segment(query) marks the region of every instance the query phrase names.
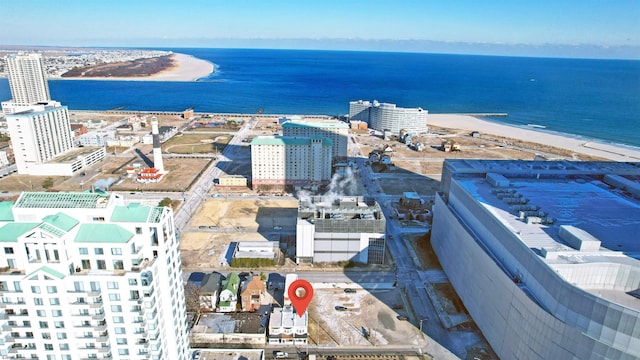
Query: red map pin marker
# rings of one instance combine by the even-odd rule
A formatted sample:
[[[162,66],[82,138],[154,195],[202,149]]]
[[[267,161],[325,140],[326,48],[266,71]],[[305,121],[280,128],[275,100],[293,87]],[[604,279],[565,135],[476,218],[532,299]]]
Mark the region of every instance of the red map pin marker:
[[[308,306],[313,296],[313,287],[308,281],[299,279],[291,283],[288,290],[288,295],[291,302],[297,314],[302,317]]]

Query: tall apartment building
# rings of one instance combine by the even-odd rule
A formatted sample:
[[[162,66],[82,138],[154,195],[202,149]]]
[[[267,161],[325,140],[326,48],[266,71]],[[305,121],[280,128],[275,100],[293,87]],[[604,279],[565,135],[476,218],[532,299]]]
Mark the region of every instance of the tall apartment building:
[[[304,137],[319,136],[331,139],[332,143],[332,156],[334,160],[347,160],[347,148],[349,132],[349,125],[341,121],[335,120],[316,121],[298,120],[291,120],[282,123],[283,136],[300,137]]]
[[[179,246],[171,208],[149,207],[136,204],[125,205],[122,196],[100,192],[68,193],[47,193],[25,192],[15,202],[0,202],[0,359],[32,358],[54,360],[107,359],[188,359],[189,349],[184,292],[182,282]]]
[[[321,136],[301,137],[275,136],[262,136],[252,139],[251,146],[252,183],[253,189],[276,190],[282,190],[289,186],[296,188],[309,186],[313,187],[327,184],[331,181],[332,147],[332,140]]]
[[[38,166],[72,150],[74,146],[72,133],[69,121],[68,110],[66,106],[62,106],[56,102],[51,102],[44,104],[32,105],[29,110],[6,115],[7,123],[15,156],[16,165],[19,174],[37,174]]]
[[[74,158],[82,157],[91,160],[87,161],[74,161],[77,159],[64,159],[63,163],[51,161],[70,152],[74,149],[72,130],[67,107],[50,99],[49,91],[42,61],[41,54],[14,54],[5,56],[12,96],[12,100],[1,103],[6,119],[12,146],[14,151],[18,174],[52,176],[71,176],[75,172],[93,164],[97,161],[101,161],[104,157],[104,149],[95,149],[90,155],[85,151]]]
[[[434,205],[431,243],[446,274],[467,309],[498,356],[506,359],[640,359],[640,243],[637,238],[640,227],[640,163],[541,161],[448,160],[443,164],[442,187]]]
[[[395,104],[383,103],[376,101],[371,102],[359,100],[350,102],[350,108],[349,113],[350,119],[361,121],[365,121],[369,124],[369,128],[381,131],[389,130],[393,133],[399,133],[401,129],[410,132],[423,133],[427,131],[427,121],[428,111],[421,108],[399,108]]]
[[[13,102],[17,105],[31,105],[37,103],[45,103],[51,100],[42,58],[41,54],[33,53],[27,54],[10,54],[4,57],[8,72],[8,78]]]
[[[307,199],[300,199],[298,210],[296,232],[296,263],[329,262],[351,261],[368,264],[382,264],[384,259],[386,219],[378,203],[372,199],[366,199],[360,196],[346,196],[337,198],[317,196]]]

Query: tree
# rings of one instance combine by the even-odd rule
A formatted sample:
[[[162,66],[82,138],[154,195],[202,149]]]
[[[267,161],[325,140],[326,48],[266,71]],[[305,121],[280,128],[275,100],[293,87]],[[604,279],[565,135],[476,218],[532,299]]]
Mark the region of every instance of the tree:
[[[202,287],[190,281],[189,281],[184,285],[185,295],[186,310],[189,312],[195,312],[196,314],[195,318],[197,319],[201,313],[200,298],[202,294]]]
[[[54,183],[53,179],[51,177],[47,177],[43,182],[42,184],[42,188],[47,189],[53,187]]]
[[[165,197],[159,202],[158,206],[163,207],[170,207],[172,203],[172,199]]]

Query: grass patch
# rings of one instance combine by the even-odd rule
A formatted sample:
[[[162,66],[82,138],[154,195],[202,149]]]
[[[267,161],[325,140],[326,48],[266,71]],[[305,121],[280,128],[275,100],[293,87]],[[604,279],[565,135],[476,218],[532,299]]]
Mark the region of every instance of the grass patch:
[[[180,154],[217,153],[222,152],[232,138],[232,135],[202,134],[183,134],[185,135],[173,138],[161,145],[163,152]]]

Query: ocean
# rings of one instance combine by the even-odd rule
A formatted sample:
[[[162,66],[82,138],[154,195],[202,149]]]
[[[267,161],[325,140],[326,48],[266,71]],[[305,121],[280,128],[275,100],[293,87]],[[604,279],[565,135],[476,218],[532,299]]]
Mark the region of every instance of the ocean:
[[[343,115],[348,113],[348,102],[359,99],[393,103],[401,107],[421,107],[432,113],[508,113],[506,117],[487,118],[488,120],[565,134],[612,143],[640,146],[640,61],[509,57],[410,53],[246,49],[163,49],[189,54],[216,64],[217,73],[196,82],[165,82],[66,80],[49,81],[51,96],[73,110],[107,110],[116,109],[148,111],[179,111],[192,107],[198,112],[233,113],[301,114]],[[7,79],[0,79],[0,100],[7,100],[11,97]]]

